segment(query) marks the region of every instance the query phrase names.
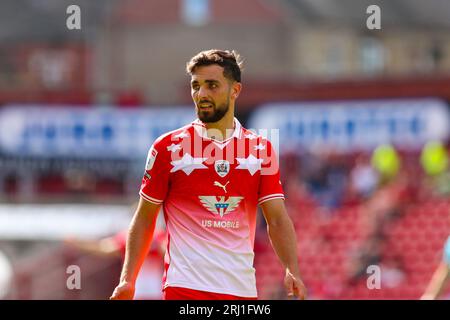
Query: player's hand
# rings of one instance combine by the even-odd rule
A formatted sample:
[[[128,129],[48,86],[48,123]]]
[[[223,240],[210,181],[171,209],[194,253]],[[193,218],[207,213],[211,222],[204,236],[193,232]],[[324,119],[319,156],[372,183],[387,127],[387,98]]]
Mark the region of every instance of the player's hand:
[[[131,300],[134,298],[135,288],[133,284],[126,282],[121,282],[115,289],[111,297],[110,296],[110,300]]]
[[[287,270],[286,275],[284,280],[284,284],[288,294],[289,299],[290,298],[296,298],[300,300],[305,300],[307,297],[307,290],[304,284],[298,275],[294,276],[292,273]]]

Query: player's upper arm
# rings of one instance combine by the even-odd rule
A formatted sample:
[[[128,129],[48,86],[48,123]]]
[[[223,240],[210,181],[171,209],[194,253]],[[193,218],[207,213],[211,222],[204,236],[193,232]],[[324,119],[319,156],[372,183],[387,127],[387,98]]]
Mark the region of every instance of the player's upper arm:
[[[141,197],[145,198],[148,202],[152,202],[156,204],[162,204],[167,194],[169,184],[170,168],[170,164],[171,160],[169,152],[166,147],[167,141],[167,137],[160,137],[152,145],[148,152],[144,175],[143,176],[139,193]]]
[[[147,200],[141,196],[136,210],[136,215],[137,215],[145,220],[150,224],[156,220],[159,211],[161,206],[161,204],[156,204]]]
[[[277,155],[269,140],[264,139],[259,142],[257,142],[265,147],[259,155],[263,161],[261,168],[261,173],[259,186],[258,191],[258,204],[261,206],[265,202],[270,201],[276,199],[284,199],[284,193],[280,179],[280,174],[278,160]]]

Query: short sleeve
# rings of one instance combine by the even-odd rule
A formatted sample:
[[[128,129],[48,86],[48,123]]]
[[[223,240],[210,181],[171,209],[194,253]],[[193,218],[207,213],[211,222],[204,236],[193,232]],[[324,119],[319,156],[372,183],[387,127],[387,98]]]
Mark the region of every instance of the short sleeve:
[[[449,236],[444,247],[444,251],[443,260],[450,268],[450,236]]]
[[[273,147],[269,140],[264,139],[258,144],[266,147],[260,150],[259,156],[263,161],[261,167],[261,171],[259,187],[258,194],[258,205],[269,200],[278,199],[284,199],[284,193],[280,179],[279,164],[278,157]]]
[[[157,141],[153,144],[148,153],[145,169],[145,172],[143,177],[139,194],[143,198],[148,201],[155,204],[162,204],[165,199],[168,189],[170,168],[169,167],[169,162],[167,158],[167,152],[161,143]]]

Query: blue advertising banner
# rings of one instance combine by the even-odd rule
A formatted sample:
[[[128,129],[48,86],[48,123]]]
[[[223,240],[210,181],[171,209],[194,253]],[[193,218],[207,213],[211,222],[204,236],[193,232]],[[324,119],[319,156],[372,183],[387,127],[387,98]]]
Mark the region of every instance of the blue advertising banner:
[[[248,127],[257,132],[273,135],[274,131],[278,136],[280,152],[292,149],[331,148],[342,151],[357,149],[371,149],[383,143],[390,143],[408,149],[421,148],[426,141],[433,140],[448,140],[449,132],[450,115],[447,105],[442,101],[435,99],[397,99],[389,100],[343,101],[300,103],[274,103],[265,105],[255,111],[250,117]]]
[[[105,158],[138,159],[146,156],[149,148],[155,139],[161,134],[178,128],[193,121],[196,117],[193,107],[175,107],[143,109],[85,108],[66,106],[56,107],[11,105],[0,109],[0,153],[17,156],[59,157],[66,156],[77,158]]]

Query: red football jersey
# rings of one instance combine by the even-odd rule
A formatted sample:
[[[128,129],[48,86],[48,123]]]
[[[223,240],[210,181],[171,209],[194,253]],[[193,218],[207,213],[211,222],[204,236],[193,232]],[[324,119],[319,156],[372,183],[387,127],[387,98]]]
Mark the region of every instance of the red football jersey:
[[[146,167],[140,192],[141,197],[150,202],[163,205],[168,235],[168,241],[165,259],[164,287],[172,286],[246,297],[257,297],[255,274],[253,266],[257,205],[272,199],[284,198],[283,190],[280,182],[278,160],[270,141],[242,127],[239,121],[235,118],[233,135],[222,142],[207,137],[205,125],[198,120],[177,130],[168,133],[158,138],[149,150]]]

